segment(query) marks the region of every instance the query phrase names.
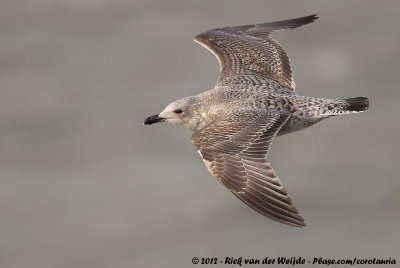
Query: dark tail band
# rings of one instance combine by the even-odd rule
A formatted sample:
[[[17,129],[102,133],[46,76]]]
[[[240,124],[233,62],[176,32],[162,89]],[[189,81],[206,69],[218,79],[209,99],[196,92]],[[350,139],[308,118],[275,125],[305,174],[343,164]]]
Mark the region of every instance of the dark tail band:
[[[348,105],[348,110],[350,111],[361,112],[367,110],[369,107],[369,98],[365,97],[354,97],[356,98],[351,98],[345,99],[345,100],[349,106]]]

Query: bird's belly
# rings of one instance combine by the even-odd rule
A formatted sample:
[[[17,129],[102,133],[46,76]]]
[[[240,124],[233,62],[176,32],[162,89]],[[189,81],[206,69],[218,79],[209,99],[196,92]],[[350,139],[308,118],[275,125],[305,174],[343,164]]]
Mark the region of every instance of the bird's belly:
[[[280,130],[277,135],[279,136],[282,135],[297,131],[308,127],[322,120],[324,118],[306,117],[301,117],[295,113],[290,116],[290,117]]]

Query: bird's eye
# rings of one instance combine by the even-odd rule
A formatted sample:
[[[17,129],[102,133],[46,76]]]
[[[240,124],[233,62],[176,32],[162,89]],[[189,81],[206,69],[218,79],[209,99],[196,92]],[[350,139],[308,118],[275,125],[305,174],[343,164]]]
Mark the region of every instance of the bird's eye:
[[[182,109],[176,109],[175,108],[174,113],[179,114],[183,112]]]

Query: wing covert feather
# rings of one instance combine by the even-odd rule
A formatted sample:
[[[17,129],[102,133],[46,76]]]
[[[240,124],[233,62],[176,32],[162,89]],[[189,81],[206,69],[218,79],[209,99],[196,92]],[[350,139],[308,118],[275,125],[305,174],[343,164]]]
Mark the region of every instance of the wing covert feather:
[[[267,217],[285,224],[300,227],[305,226],[304,221],[294,206],[284,187],[266,159],[271,144],[278,131],[291,115],[268,111],[262,112],[250,110],[233,112],[211,123],[207,126],[193,134],[191,141],[201,155],[206,166],[215,178],[241,200],[256,211]]]
[[[236,84],[251,84],[255,85],[260,84],[277,83],[283,87],[294,90],[295,86],[289,58],[280,44],[275,40],[270,37],[270,33],[280,30],[296,28],[314,21],[318,17],[315,15],[281,21],[251,25],[228,27],[215,29],[207,31],[196,36],[194,40],[209,50],[218,58],[220,65],[220,74],[217,85],[222,86]]]

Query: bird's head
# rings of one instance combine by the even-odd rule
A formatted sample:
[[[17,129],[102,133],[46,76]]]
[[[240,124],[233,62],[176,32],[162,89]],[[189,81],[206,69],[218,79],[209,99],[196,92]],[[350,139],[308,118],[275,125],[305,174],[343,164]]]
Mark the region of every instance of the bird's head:
[[[145,119],[144,124],[148,125],[159,122],[166,122],[176,124],[192,130],[195,130],[199,122],[200,118],[198,111],[199,101],[198,97],[194,96],[186,97],[175,101],[169,104],[160,114],[151,116]]]

